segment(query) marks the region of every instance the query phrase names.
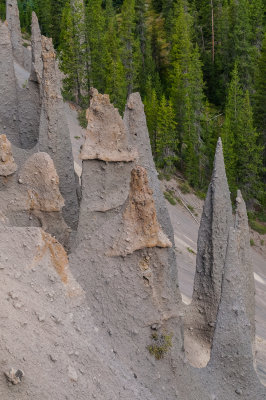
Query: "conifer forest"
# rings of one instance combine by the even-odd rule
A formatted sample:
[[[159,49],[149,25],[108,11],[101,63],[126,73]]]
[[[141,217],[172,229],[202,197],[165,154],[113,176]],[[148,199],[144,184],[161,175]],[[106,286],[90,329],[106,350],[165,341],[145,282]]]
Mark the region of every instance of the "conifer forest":
[[[43,34],[52,38],[57,51],[60,67],[64,75],[63,86],[63,95],[66,100],[74,102],[84,110],[88,107],[90,87],[95,87],[102,93],[107,93],[122,115],[129,93],[140,91],[145,108],[154,158],[158,168],[168,174],[181,171],[192,187],[199,192],[205,193],[212,169],[215,147],[218,136],[222,137],[228,178],[232,196],[239,187],[247,201],[265,209],[266,127],[266,32],[265,0],[19,0],[21,24],[26,39],[31,29],[31,14],[34,9],[38,17]],[[0,0],[0,18],[5,19],[5,0]]]

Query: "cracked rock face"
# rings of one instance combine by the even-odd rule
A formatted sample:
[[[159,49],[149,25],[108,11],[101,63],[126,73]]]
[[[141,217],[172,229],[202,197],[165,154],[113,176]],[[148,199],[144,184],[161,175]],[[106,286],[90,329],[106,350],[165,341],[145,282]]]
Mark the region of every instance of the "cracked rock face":
[[[165,248],[173,246],[170,241],[164,233],[158,222],[153,196],[153,192],[148,185],[147,171],[142,167],[138,166],[131,171],[131,179],[129,199],[129,203],[124,212],[123,217],[123,222],[124,226],[123,231],[123,237],[115,247],[115,248],[111,255],[117,255],[130,254],[137,250],[146,248],[159,247]]]
[[[0,135],[0,176],[6,176],[4,177],[11,175],[16,172],[17,168],[17,166],[12,155],[11,144],[7,138],[6,135]]]
[[[59,190],[59,179],[53,162],[49,155],[45,153],[36,153],[30,157],[24,165],[20,175],[20,182],[27,186],[29,206],[30,210],[36,210],[52,212],[55,211],[60,211],[64,205],[64,200]]]
[[[134,161],[137,155],[128,144],[125,132],[125,127],[122,119],[118,111],[110,102],[109,95],[100,95],[96,89],[91,89],[91,95],[92,95],[90,107],[87,111],[87,115],[86,116],[88,121],[87,132],[87,138],[81,152],[80,156],[82,160],[98,159],[104,161],[118,162],[121,161],[127,162]]]

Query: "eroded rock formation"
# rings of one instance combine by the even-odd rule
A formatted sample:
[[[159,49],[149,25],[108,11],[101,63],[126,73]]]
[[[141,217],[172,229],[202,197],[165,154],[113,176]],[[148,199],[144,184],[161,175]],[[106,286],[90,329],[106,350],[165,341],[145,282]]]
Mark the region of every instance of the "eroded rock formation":
[[[0,24],[0,67],[10,83],[10,88],[0,77],[0,87],[7,96],[6,103],[0,99],[0,129],[5,135],[0,136],[0,184],[0,296],[1,312],[0,327],[2,344],[0,354],[4,371],[14,367],[26,375],[16,388],[7,385],[4,373],[0,374],[0,400],[22,400],[74,398],[81,400],[91,397],[100,400],[114,399],[133,400],[237,400],[241,395],[244,400],[261,400],[266,398],[265,389],[260,384],[253,368],[254,308],[254,284],[249,254],[249,238],[245,204],[239,192],[234,231],[230,195],[225,174],[221,140],[217,146],[214,171],[205,204],[199,235],[197,265],[193,302],[188,312],[182,303],[178,283],[173,232],[152,156],[143,104],[138,92],[129,96],[123,121],[116,109],[110,104],[109,97],[92,90],[91,104],[87,114],[88,122],[87,139],[80,155],[83,160],[81,204],[79,212],[71,146],[63,106],[55,52],[51,40],[41,36],[36,15],[32,16],[32,69],[27,88],[22,87],[18,75],[14,75],[14,58],[7,24]],[[186,361],[184,349],[184,330],[189,324],[197,331],[196,339],[212,342],[211,360],[206,368],[195,369]],[[33,110],[32,127],[26,131],[28,117]],[[36,94],[31,101],[23,89]],[[69,245],[70,228],[78,230],[72,233],[71,249]],[[44,373],[40,375],[40,359]],[[24,110],[30,113],[23,119]],[[70,251],[68,256],[62,244]],[[15,11],[12,18],[18,19]],[[26,106],[20,104],[24,98]]]
[[[24,62],[23,45],[22,36],[20,27],[19,12],[17,2],[17,0],[7,0],[6,3],[6,20],[8,24],[9,31],[10,31],[12,47],[13,49],[13,53],[16,60],[19,64],[24,66]]]
[[[65,203],[63,214],[66,221],[72,228],[76,228],[78,221],[78,207],[77,188],[78,184],[74,169],[74,164],[71,143],[68,128],[64,111],[63,100],[60,90],[58,69],[56,61],[56,55],[53,47],[52,40],[42,36],[42,51],[43,71],[41,89],[41,93],[42,103],[40,121],[40,129],[38,147],[40,151],[46,152],[50,155],[54,162],[59,178],[60,191],[64,197]]]
[[[250,271],[242,264],[242,260],[239,257],[239,240],[237,232],[234,228],[230,228],[226,256],[223,280],[222,284],[221,301],[219,307],[210,360],[208,367],[212,376],[216,376],[218,382],[222,380],[227,381],[227,385],[232,388],[232,392],[236,393],[247,399],[251,399],[256,392],[261,393],[264,399],[263,391],[253,367],[253,351],[252,347],[253,341],[252,337],[254,328],[250,322],[249,310],[246,309],[247,302],[246,296],[249,295],[247,282],[250,282]]]
[[[128,204],[123,214],[123,228],[120,236],[114,249],[111,253],[113,255],[124,255],[133,253],[134,251],[146,248],[159,247],[172,247],[172,244],[162,230],[158,222],[154,203],[152,190],[149,188],[147,174],[146,170],[142,167],[138,166],[131,171],[131,180]]]
[[[19,182],[21,185],[25,185],[28,195],[29,210],[37,210],[50,212],[61,211],[64,204],[64,200],[59,190],[59,180],[53,161],[47,153],[40,152],[34,154],[27,160],[19,174]]]
[[[0,135],[0,176],[4,176],[5,177],[13,174],[17,170],[17,166],[15,162],[12,154],[11,145],[9,141],[7,140],[6,135]]]
[[[236,235],[238,255],[240,264],[243,270],[244,278],[245,276],[243,289],[241,292],[245,302],[245,306],[251,329],[251,336],[254,347],[255,335],[255,285],[254,280],[253,267],[251,257],[249,226],[248,221],[247,212],[245,202],[240,191],[238,189],[236,201],[237,205],[236,209],[235,222]]]
[[[18,132],[19,131],[17,90],[16,87],[16,81],[13,60],[13,54],[9,30],[6,22],[2,23],[0,20],[0,91],[1,95],[0,112],[0,127],[1,133],[6,134],[9,140],[16,145],[20,144]]]
[[[103,161],[114,162],[128,162],[136,160],[136,152],[128,144],[125,132],[125,127],[117,109],[110,103],[109,95],[100,95],[96,89],[91,89],[91,100],[89,108],[86,115],[88,123],[87,130],[87,137],[80,155],[82,160],[98,159]]]
[[[222,278],[223,275],[229,228],[233,226],[233,222],[232,209],[229,189],[226,176],[221,139],[219,139],[216,150],[212,179],[207,194],[202,215],[199,231],[198,239],[196,267],[193,296],[191,307],[191,323],[188,316],[188,325],[199,332],[203,333],[204,338],[211,340],[215,325],[218,307],[220,302]]]

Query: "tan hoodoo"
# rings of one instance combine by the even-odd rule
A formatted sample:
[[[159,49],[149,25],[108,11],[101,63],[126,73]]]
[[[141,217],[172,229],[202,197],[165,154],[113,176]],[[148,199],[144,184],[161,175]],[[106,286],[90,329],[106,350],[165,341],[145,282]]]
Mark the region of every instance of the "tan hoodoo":
[[[0,176],[6,176],[4,177],[11,175],[17,170],[17,166],[12,155],[11,144],[7,138],[6,135],[0,135]]]
[[[64,205],[64,200],[59,190],[59,180],[53,161],[47,153],[40,152],[33,155],[27,160],[20,175],[20,182],[26,185],[29,197],[30,209],[51,212],[56,211],[60,211]]]
[[[109,95],[100,95],[96,89],[91,89],[91,103],[86,115],[88,123],[87,130],[87,137],[81,152],[80,158],[83,160],[87,160],[98,159],[103,161],[118,162],[128,162],[136,160],[137,155],[136,151],[133,151],[128,144],[125,132],[125,127],[122,119],[118,111],[110,102]]]
[[[146,169],[142,167],[138,166],[131,171],[131,180],[129,198],[129,203],[127,206],[123,215],[123,221],[124,227],[122,231],[123,237],[119,239],[112,252],[111,256],[131,254],[135,251],[146,248],[159,247],[163,248],[172,247],[172,244],[162,230],[162,229],[158,222],[156,212],[153,196],[153,192],[149,187]]]

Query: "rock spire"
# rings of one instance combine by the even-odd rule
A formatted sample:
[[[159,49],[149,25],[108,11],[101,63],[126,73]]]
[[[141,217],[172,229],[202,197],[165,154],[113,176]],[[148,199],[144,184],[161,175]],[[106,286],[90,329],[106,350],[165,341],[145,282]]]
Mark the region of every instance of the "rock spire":
[[[20,24],[19,13],[18,7],[17,0],[6,0],[6,19],[10,33],[11,37],[11,41],[13,50],[14,57],[19,64],[23,66],[24,66],[24,62],[23,45],[21,30]]]
[[[136,154],[128,144],[125,132],[125,127],[122,119],[120,116],[118,111],[110,102],[109,96],[100,94],[93,87],[91,90],[91,102],[86,115],[88,123],[87,130],[87,137],[82,149],[80,156],[82,160],[97,159],[109,162],[116,162],[123,161],[127,162],[134,161],[136,157]]]
[[[0,20],[0,91],[1,95],[0,110],[0,133],[6,134],[9,140],[15,145],[19,146],[19,131],[18,104],[15,73],[14,69],[12,48],[9,29],[6,22],[2,23]]]
[[[221,138],[217,144],[212,178],[206,197],[199,230],[197,250],[196,269],[194,284],[193,298],[191,307],[195,326],[211,339],[216,320],[217,312],[220,301],[222,279],[224,267],[229,228],[233,226],[232,205],[231,207],[230,193],[226,176]]]
[[[253,327],[252,327],[246,306],[246,296],[248,295],[246,282],[249,281],[249,272],[243,267],[242,262],[239,258],[239,254],[238,233],[234,228],[230,228],[228,239],[228,243],[222,285],[221,300],[218,311],[216,327],[214,334],[210,361],[208,365],[211,374],[215,375],[218,383],[222,376],[223,381],[228,381],[229,387],[233,387],[238,394],[243,394],[245,399],[255,398],[255,393],[262,390],[255,372],[253,365],[252,333]]]
[[[124,225],[121,236],[112,252],[112,255],[124,255],[133,253],[134,251],[146,248],[159,247],[165,248],[168,247],[172,247],[172,244],[162,230],[162,229],[158,223],[156,210],[153,198],[153,191],[149,188],[146,170],[142,167],[136,166],[131,172],[131,180],[128,204],[123,214],[123,219]]]
[[[53,47],[52,40],[42,36],[42,53],[43,69],[41,89],[42,106],[41,111],[40,122],[39,141],[38,146],[40,151],[47,152],[53,160],[59,177],[60,186],[60,190],[65,200],[65,206],[63,210],[63,215],[67,223],[74,229],[77,227],[78,219],[78,207],[77,188],[78,184],[75,176],[72,149],[69,132],[64,109],[64,105],[60,90],[60,84],[58,67],[56,61],[56,55]]]
[[[245,279],[244,280],[243,294],[247,315],[250,323],[251,329],[251,337],[254,345],[255,339],[255,284],[254,280],[253,267],[251,258],[250,239],[248,220],[247,212],[245,202],[239,189],[237,192],[236,204],[237,202],[235,221],[236,236],[239,261],[242,268]]]

